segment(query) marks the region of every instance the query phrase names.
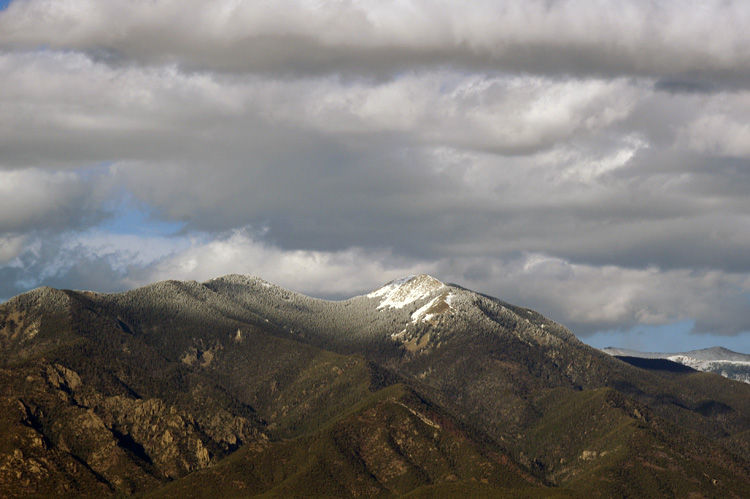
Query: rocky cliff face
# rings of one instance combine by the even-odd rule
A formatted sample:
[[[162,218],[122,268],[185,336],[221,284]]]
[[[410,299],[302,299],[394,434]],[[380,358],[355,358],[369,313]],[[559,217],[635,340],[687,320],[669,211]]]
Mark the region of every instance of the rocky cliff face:
[[[154,487],[160,483],[209,466],[247,442],[262,446],[267,442],[265,435],[257,429],[256,423],[217,406],[198,415],[158,398],[143,399],[120,395],[107,396],[83,382],[75,371],[44,360],[37,360],[17,369],[4,369],[0,372],[1,386],[0,416],[7,425],[2,433],[5,460],[0,465],[0,484],[5,484],[4,490],[18,495],[90,493],[95,496],[104,493],[132,493]],[[194,392],[193,397],[200,398],[202,394]]]

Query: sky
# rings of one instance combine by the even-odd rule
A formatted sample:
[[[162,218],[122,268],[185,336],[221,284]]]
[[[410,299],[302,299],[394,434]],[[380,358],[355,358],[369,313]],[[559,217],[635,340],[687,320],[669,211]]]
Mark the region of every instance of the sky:
[[[601,1],[297,0],[251,1],[227,0],[14,0],[0,4],[0,301],[42,285],[113,293],[165,279],[204,280],[230,273],[251,274],[310,296],[339,299],[366,293],[399,276],[422,273],[535,310],[564,325],[589,344],[671,352],[718,345],[750,353],[750,75],[750,2],[727,0]]]

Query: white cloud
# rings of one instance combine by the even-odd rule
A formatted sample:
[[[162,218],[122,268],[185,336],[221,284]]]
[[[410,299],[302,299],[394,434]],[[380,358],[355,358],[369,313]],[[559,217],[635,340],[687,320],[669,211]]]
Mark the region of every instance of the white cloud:
[[[123,283],[130,287],[165,279],[191,279],[201,281],[229,273],[244,273],[258,276],[292,290],[315,296],[344,298],[371,291],[393,278],[418,273],[429,273],[446,282],[455,282],[472,289],[518,304],[535,308],[584,336],[594,331],[643,325],[658,326],[694,319],[698,333],[734,334],[750,329],[750,318],[746,313],[750,282],[750,274],[684,270],[630,269],[611,265],[599,266],[572,263],[563,259],[538,253],[527,254],[517,259],[492,258],[417,260],[400,260],[388,251],[367,250],[360,248],[329,252],[317,251],[283,250],[262,242],[246,231],[238,230],[214,240],[194,240],[191,244],[141,267],[136,279],[126,278]]]
[[[100,291],[119,291],[166,279],[205,281],[231,272],[255,275],[292,290],[319,297],[346,298],[371,291],[394,278],[417,273],[428,273],[446,282],[453,282],[516,304],[533,308],[568,327],[584,338],[597,331],[645,326],[659,326],[694,320],[696,332],[731,335],[750,330],[750,319],[746,313],[750,286],[750,274],[717,271],[663,270],[656,268],[632,269],[610,265],[600,266],[573,263],[565,259],[540,253],[527,253],[517,258],[483,257],[468,258],[406,259],[385,250],[354,248],[338,251],[285,250],[261,241],[262,234],[244,230],[235,230],[217,237],[152,237],[128,235],[110,238],[103,234],[92,233],[81,239],[72,234],[53,245],[50,240],[29,241],[14,265],[3,267],[2,293],[12,293],[15,286],[37,286],[42,284]]]
[[[581,80],[520,76],[468,75],[447,70],[408,72],[392,80],[349,82],[332,76],[289,80],[269,77],[221,77],[208,73],[185,73],[174,66],[113,68],[77,53],[36,53],[0,54],[0,71],[5,83],[0,91],[4,113],[0,116],[1,144],[5,152],[4,163],[29,166],[130,159],[195,158],[197,151],[208,151],[200,159],[225,154],[226,144],[245,155],[258,131],[271,132],[281,141],[304,128],[313,133],[336,137],[385,134],[402,135],[401,140],[417,146],[434,144],[501,153],[513,153],[548,148],[570,139],[596,136],[627,117],[637,102],[650,94],[648,87],[625,80]]]
[[[598,132],[627,117],[637,100],[650,91],[626,81],[582,80],[559,80],[527,76],[498,77],[470,76],[442,71],[404,75],[395,80],[382,83],[343,84],[338,81],[326,80],[306,93],[304,87],[288,94],[286,99],[270,104],[271,113],[280,120],[305,124],[315,129],[338,134],[387,132],[410,134],[417,143],[437,144],[507,153],[545,148],[577,135],[588,135]]]
[[[210,75],[180,73],[174,66],[151,68],[114,68],[98,63],[79,53],[53,53],[40,51],[31,53],[0,53],[0,70],[4,83],[0,91],[0,105],[4,108],[0,118],[0,144],[4,152],[1,167],[52,167],[89,165],[121,158],[163,157],[185,142],[196,141],[204,142],[214,137],[212,129],[217,120],[230,120],[242,110],[244,94],[236,92],[232,86],[220,84]]]
[[[643,269],[630,269],[610,265],[598,266],[572,263],[566,260],[541,254],[527,254],[517,260],[477,259],[472,262],[451,261],[450,266],[444,263],[440,268],[445,278],[453,279],[473,289],[483,291],[513,303],[535,308],[555,320],[570,327],[575,333],[584,336],[594,331],[632,327],[636,324],[658,326],[681,321],[696,320],[696,332],[706,333],[729,334],[750,330],[750,318],[746,312],[750,290],[750,274],[744,273],[733,274],[718,271],[662,270],[655,267]]]
[[[746,120],[746,116],[733,117],[723,114],[714,114],[698,117],[695,121],[689,124],[683,131],[682,139],[687,142],[688,147],[703,153],[746,159],[750,159],[750,143],[748,139],[750,135],[750,124]]]
[[[0,232],[11,232],[13,240],[24,231],[62,226],[64,227],[80,225],[88,218],[96,215],[96,210],[88,212],[92,198],[97,199],[102,193],[92,195],[86,191],[86,186],[79,176],[71,172],[52,172],[36,169],[24,169],[26,170],[0,171]],[[16,243],[10,245],[15,247]]]
[[[158,280],[179,279],[204,281],[219,276],[232,273],[257,275],[271,282],[295,291],[317,296],[333,296],[348,297],[358,293],[368,292],[394,278],[415,273],[432,271],[434,265],[399,263],[389,251],[366,250],[357,248],[334,252],[297,250],[285,251],[256,240],[243,230],[237,230],[222,238],[206,241],[196,241],[188,248],[174,253],[145,268],[136,280],[125,279],[129,286],[142,285]]]
[[[161,278],[209,279],[223,273],[249,272],[302,292],[340,296],[367,291],[402,273],[425,272],[540,310],[583,331],[695,319],[697,329],[735,332],[748,327],[745,317],[750,233],[749,100],[750,46],[746,43],[750,4],[738,1],[560,1],[394,2],[284,0],[277,2],[138,0],[130,2],[79,0],[14,0],[0,17],[0,290],[6,294],[40,283],[114,291]],[[131,198],[164,227],[181,226],[181,235],[113,234],[99,223]]]
[[[27,238],[25,235],[17,235],[10,234],[6,235],[0,235],[0,265],[4,265],[19,255],[20,255],[24,248]]]

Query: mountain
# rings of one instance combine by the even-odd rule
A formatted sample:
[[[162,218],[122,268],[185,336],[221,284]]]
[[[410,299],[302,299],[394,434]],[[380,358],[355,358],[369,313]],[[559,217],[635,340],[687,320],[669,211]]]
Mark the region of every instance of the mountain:
[[[625,357],[633,359],[661,359],[680,364],[699,371],[716,373],[730,379],[750,383],[750,355],[735,352],[722,347],[715,347],[678,353],[648,353],[609,347],[602,350],[610,355],[623,359]],[[631,363],[639,361],[625,360]]]
[[[319,300],[286,290],[256,277],[231,275],[203,282],[164,281],[116,295],[40,288],[0,304],[0,494],[4,497],[52,496],[247,497],[373,496],[450,497],[460,494],[481,497],[750,497],[750,385],[690,369],[672,370],[655,365],[634,366],[581,343],[570,331],[535,312],[421,274],[398,279],[369,294],[342,301]]]

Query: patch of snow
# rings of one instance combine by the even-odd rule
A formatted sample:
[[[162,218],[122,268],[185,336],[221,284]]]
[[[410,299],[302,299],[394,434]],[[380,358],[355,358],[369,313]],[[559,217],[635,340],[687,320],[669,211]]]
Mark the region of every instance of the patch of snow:
[[[720,347],[713,347],[704,349],[677,353],[673,355],[679,355],[705,361],[735,361],[750,362],[750,355],[739,353]]]
[[[727,378],[743,382],[750,383],[750,355],[738,353],[720,347],[716,347],[679,353],[649,353],[610,347],[601,350],[610,355],[657,359],[666,359],[689,367],[702,372],[713,372]]]
[[[441,295],[434,298],[429,302],[411,314],[411,321],[414,325],[420,321],[425,322],[430,320],[437,314],[431,313],[427,313],[432,307],[437,305],[441,302],[445,303],[450,310],[452,308],[450,304],[453,297],[453,293],[448,293],[448,295]]]
[[[750,362],[742,361],[720,360],[702,360],[689,357],[682,355],[674,355],[666,358],[669,360],[680,363],[701,371],[712,371],[716,372],[717,370],[725,367],[750,368]]]
[[[674,362],[679,363],[699,371],[716,373],[726,378],[747,383],[750,383],[750,361],[741,360],[708,360],[691,357],[684,354],[677,354],[661,357]]]
[[[428,275],[412,275],[392,281],[381,288],[367,295],[370,298],[383,297],[377,308],[378,310],[386,308],[401,308],[413,302],[427,297],[435,291],[445,286],[442,282]]]
[[[608,347],[601,350],[609,355],[618,356],[626,356],[642,358],[668,358],[678,356],[703,361],[735,361],[750,362],[750,355],[739,353],[720,347],[714,347],[698,350],[694,350],[685,352],[667,353],[644,352],[612,347]]]
[[[439,299],[439,297],[436,297],[425,305],[414,312],[411,316],[411,322],[415,324],[421,319],[423,321],[428,321],[436,314],[431,314],[425,313],[433,306],[434,306]]]
[[[396,290],[402,285],[414,278],[418,275],[410,275],[401,278],[395,279],[379,289],[368,294],[367,297],[372,298],[387,295],[394,292]]]
[[[250,276],[249,280],[266,288],[270,288],[274,287],[274,285],[267,281],[257,276]]]
[[[452,309],[452,303],[454,296],[455,295],[451,292],[450,292],[445,299],[445,303],[448,305],[449,309]]]
[[[400,332],[391,334],[391,338],[395,341],[396,340],[402,340],[407,331],[405,329]]]

